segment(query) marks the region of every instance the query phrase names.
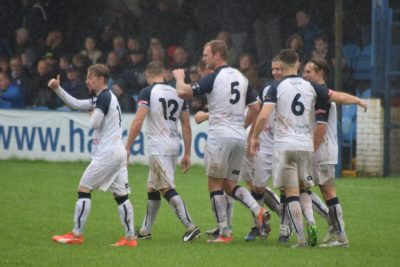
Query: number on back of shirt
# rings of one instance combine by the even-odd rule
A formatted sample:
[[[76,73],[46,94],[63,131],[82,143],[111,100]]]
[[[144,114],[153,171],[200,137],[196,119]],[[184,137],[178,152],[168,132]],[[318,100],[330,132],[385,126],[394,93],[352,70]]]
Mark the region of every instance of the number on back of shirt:
[[[240,91],[236,88],[239,86],[239,82],[236,81],[231,83],[231,94],[233,98],[232,99],[231,97],[229,102],[232,104],[236,104],[240,99]]]
[[[298,93],[294,98],[292,103],[291,105],[291,109],[294,115],[299,116],[300,116],[304,113],[305,109],[305,107],[303,103],[299,101],[299,99],[301,96],[302,95]]]
[[[176,119],[174,116],[175,114],[178,110],[179,105],[177,101],[173,99],[169,99],[167,102],[165,98],[159,98],[159,102],[161,102],[163,109],[163,115],[165,120],[169,120],[176,121]]]

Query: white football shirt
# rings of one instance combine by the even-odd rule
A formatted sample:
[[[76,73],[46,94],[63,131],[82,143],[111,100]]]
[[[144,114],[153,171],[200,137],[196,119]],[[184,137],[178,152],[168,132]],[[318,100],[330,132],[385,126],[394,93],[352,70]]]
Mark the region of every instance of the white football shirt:
[[[150,109],[146,120],[146,132],[148,143],[148,150],[150,155],[179,155],[180,139],[180,135],[177,124],[182,112],[188,112],[188,108],[186,102],[177,95],[176,89],[166,84],[156,83],[141,90],[138,99],[138,105]]]

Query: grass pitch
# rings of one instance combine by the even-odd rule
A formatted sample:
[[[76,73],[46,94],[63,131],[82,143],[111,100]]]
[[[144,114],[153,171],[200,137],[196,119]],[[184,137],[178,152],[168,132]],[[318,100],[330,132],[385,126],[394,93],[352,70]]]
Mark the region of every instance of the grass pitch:
[[[153,240],[140,241],[137,248],[118,248],[108,246],[124,234],[120,223],[116,204],[110,193],[95,191],[92,195],[92,209],[85,231],[85,244],[69,246],[54,243],[51,239],[52,235],[66,233],[72,229],[74,207],[77,196],[76,190],[80,177],[88,163],[59,163],[10,160],[0,162],[0,266],[295,266],[399,266],[400,236],[399,224],[400,218],[400,178],[352,179],[338,179],[337,184],[339,197],[343,207],[347,233],[350,241],[350,248],[346,249],[341,248],[327,249],[318,248],[304,249],[291,249],[277,242],[279,221],[276,215],[272,214],[272,231],[270,239],[265,241],[245,242],[244,237],[251,225],[250,212],[235,202],[234,219],[234,241],[230,244],[207,244],[205,235],[191,243],[187,244],[181,241],[184,229],[164,199],[152,232]],[[176,177],[177,190],[181,195],[193,219],[203,232],[215,225],[211,211],[206,178],[202,167],[196,165],[186,174],[182,174],[178,169]],[[148,170],[146,166],[131,165],[128,170],[133,193],[131,197],[135,213],[135,226],[140,226],[146,207],[146,180]],[[319,236],[321,240],[326,232],[326,223],[315,214],[319,229]]]

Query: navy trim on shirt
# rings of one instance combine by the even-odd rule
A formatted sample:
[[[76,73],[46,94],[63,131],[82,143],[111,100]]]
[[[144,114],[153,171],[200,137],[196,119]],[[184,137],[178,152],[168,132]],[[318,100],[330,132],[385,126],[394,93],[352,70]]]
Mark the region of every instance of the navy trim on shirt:
[[[193,95],[194,96],[198,95],[202,95],[207,94],[211,92],[213,88],[214,82],[216,78],[220,71],[224,68],[228,68],[230,66],[226,65],[224,65],[219,67],[214,71],[214,72],[207,75],[201,79],[199,80],[201,81],[196,82],[192,85]]]
[[[95,108],[102,110],[102,111],[105,117],[107,115],[111,101],[111,93],[108,89],[104,89],[97,97],[96,104]]]

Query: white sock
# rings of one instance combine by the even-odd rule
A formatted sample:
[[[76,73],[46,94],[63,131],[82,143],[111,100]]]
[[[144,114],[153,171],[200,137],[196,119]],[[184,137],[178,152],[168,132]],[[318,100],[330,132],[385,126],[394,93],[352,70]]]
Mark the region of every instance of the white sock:
[[[327,207],[320,197],[316,194],[313,192],[309,191],[310,196],[312,200],[313,210],[316,212],[327,221],[328,226],[331,226],[332,224],[329,214],[329,211]]]
[[[155,221],[159,209],[161,205],[161,199],[160,194],[157,190],[153,192],[148,192],[148,199],[146,213],[142,224],[141,231],[140,229],[141,234],[146,235],[151,233],[152,227]]]
[[[269,187],[265,187],[266,190],[264,194],[264,202],[270,210],[274,211],[279,217],[280,211],[280,207],[279,209],[280,202],[279,198],[274,191],[272,191]]]
[[[312,202],[310,195],[309,196],[308,192],[301,192],[300,195],[300,202],[302,210],[302,211],[307,222],[307,225],[314,225],[315,223],[315,219],[313,215]]]
[[[91,199],[89,198],[79,198],[76,203],[75,211],[74,216],[74,224],[73,233],[77,235],[81,235],[82,234],[88,217],[91,209]]]
[[[298,196],[290,196],[292,197],[287,197],[287,206],[289,217],[292,223],[297,236],[297,239],[298,243],[305,243],[304,232],[303,224],[302,211]]]
[[[126,238],[130,238],[135,237],[134,224],[134,214],[133,207],[129,199],[128,199],[123,203],[119,205],[118,206],[118,211],[120,216],[121,222],[125,229],[125,236]]]
[[[227,223],[230,227],[232,224],[233,215],[234,209],[234,199],[228,195],[226,193],[225,195],[227,208],[226,212],[227,216]]]

